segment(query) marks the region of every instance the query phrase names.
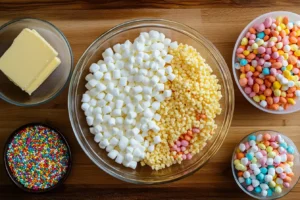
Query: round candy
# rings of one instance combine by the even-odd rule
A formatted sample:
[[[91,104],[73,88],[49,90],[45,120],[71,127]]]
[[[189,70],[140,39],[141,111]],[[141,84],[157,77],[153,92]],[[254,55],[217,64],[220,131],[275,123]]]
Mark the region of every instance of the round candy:
[[[262,189],[260,187],[256,187],[255,190],[256,193],[261,193]]]

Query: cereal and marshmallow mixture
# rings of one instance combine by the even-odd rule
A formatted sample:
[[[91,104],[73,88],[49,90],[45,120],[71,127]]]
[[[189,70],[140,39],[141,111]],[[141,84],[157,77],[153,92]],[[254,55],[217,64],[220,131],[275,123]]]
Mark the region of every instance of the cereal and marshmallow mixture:
[[[106,49],[102,55],[104,59],[90,65],[90,73],[86,77],[86,92],[82,97],[82,108],[85,113],[87,122],[94,137],[95,142],[99,143],[99,147],[106,150],[109,157],[119,164],[135,169],[139,161],[142,166],[147,165],[156,171],[191,158],[203,148],[211,137],[217,127],[214,120],[216,116],[222,112],[219,101],[221,97],[221,87],[216,76],[212,74],[211,68],[193,47],[172,41],[163,34],[153,30],[148,33],[143,31],[132,43],[128,40],[122,44],[117,44],[110,48]]]

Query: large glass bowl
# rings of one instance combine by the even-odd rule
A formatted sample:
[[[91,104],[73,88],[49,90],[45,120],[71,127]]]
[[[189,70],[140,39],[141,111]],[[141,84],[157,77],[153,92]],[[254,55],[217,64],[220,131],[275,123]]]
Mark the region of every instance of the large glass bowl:
[[[224,60],[217,49],[206,39],[196,31],[189,27],[179,23],[165,20],[155,19],[142,19],[127,22],[119,25],[106,32],[93,42],[83,54],[78,63],[71,79],[68,98],[68,107],[71,124],[76,137],[83,150],[94,163],[103,170],[113,176],[127,182],[139,184],[153,184],[170,182],[190,175],[204,165],[218,150],[222,144],[225,138],[232,120],[234,105],[234,96],[233,85],[229,70]],[[218,78],[222,87],[222,93],[223,97],[221,100],[222,114],[215,119],[218,127],[214,136],[208,143],[206,147],[200,153],[196,155],[190,160],[186,160],[180,165],[178,164],[158,171],[154,171],[149,167],[138,167],[134,170],[122,166],[116,163],[107,156],[107,152],[99,148],[98,144],[94,140],[92,135],[89,130],[84,113],[81,109],[81,101],[82,95],[86,90],[85,86],[86,82],[85,77],[89,72],[89,66],[95,62],[102,58],[102,53],[106,48],[111,47],[117,43],[123,43],[128,39],[132,41],[138,36],[140,32],[147,31],[156,30],[161,32],[174,41],[185,43],[195,47],[206,60],[208,64],[212,67],[214,73]]]

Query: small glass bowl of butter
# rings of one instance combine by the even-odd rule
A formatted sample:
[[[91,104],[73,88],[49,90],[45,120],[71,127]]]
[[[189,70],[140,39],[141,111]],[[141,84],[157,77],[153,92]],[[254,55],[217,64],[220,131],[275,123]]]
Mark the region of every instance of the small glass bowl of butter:
[[[20,106],[33,106],[48,102],[56,97],[66,86],[71,76],[73,65],[73,54],[69,43],[63,33],[56,27],[52,24],[43,20],[32,18],[23,18],[11,21],[5,24],[0,27],[0,98],[12,104]]]

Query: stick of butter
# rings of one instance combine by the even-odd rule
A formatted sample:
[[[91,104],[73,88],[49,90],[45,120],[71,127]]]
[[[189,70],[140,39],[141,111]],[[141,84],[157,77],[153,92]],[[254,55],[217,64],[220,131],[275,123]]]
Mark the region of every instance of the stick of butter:
[[[0,59],[0,69],[12,82],[30,95],[42,84],[59,65],[62,61],[57,57],[58,53],[36,30],[32,30],[25,28],[15,39],[13,43]]]

